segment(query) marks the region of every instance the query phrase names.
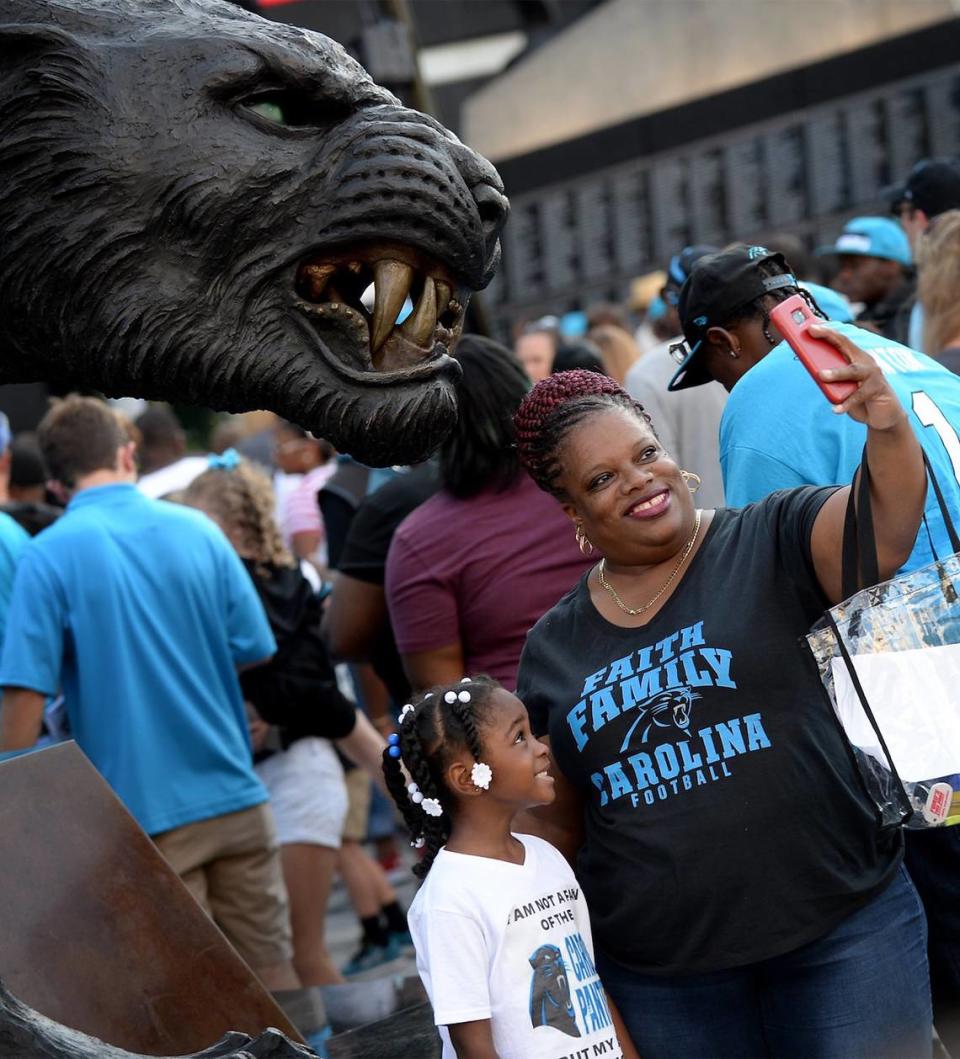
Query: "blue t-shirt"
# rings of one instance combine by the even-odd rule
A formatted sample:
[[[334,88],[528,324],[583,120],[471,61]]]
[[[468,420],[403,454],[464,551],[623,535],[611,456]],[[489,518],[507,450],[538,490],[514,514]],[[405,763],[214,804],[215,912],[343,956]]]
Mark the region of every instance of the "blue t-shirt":
[[[253,771],[245,711],[235,666],[264,659],[275,652],[275,642],[255,589],[238,556],[214,523],[197,511],[145,497],[131,484],[114,484],[83,490],[72,499],[63,518],[26,544],[17,573],[0,668],[0,684],[54,694],[62,684],[73,736],[148,835],[260,804],[268,795]]]
[[[11,517],[5,513],[0,513],[0,645],[5,634],[7,615],[11,598],[16,570],[23,549],[30,539],[26,531]]]
[[[779,344],[737,382],[730,394],[720,425],[720,456],[727,505],[740,508],[776,490],[804,485],[850,484],[861,460],[867,432],[866,426],[836,412],[785,341]],[[933,467],[955,525],[960,529],[960,378],[921,353],[854,325],[829,323],[879,362],[889,383],[907,411],[910,422]],[[929,489],[926,504],[926,530],[922,525],[912,554],[903,570],[912,570],[934,560],[931,541],[939,557],[953,552],[933,490]]]

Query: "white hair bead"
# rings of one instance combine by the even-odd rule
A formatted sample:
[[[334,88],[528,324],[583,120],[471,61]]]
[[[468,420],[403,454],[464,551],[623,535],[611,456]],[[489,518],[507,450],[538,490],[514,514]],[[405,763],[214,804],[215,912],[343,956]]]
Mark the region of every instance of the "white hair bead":
[[[415,804],[420,804],[423,802],[424,798],[423,794],[418,790],[411,794],[411,801]]]
[[[469,703],[471,700],[471,694],[467,691],[462,691],[456,696],[461,703]]]
[[[456,692],[449,691],[444,694],[444,701],[449,704],[456,702],[458,697]]]

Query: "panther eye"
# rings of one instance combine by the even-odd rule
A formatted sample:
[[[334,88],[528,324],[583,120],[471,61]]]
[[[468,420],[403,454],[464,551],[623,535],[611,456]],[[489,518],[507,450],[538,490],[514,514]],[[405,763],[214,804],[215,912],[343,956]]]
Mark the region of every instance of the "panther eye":
[[[344,120],[354,111],[352,105],[336,98],[320,99],[298,91],[290,90],[280,90],[241,101],[241,109],[273,124],[292,129],[308,129],[326,127]]]
[[[271,100],[259,100],[246,105],[249,111],[277,124],[287,124],[284,109],[279,103]]]

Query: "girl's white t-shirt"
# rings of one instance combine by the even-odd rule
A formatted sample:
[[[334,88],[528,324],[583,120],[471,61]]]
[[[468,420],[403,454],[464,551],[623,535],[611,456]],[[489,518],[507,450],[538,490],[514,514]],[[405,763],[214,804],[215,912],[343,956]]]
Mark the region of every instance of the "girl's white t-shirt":
[[[416,949],[418,970],[433,1007],[442,1038],[444,1059],[457,1059],[446,1026],[462,1022],[490,1019],[496,1053],[502,1059],[623,1059],[595,965],[587,907],[571,868],[555,848],[537,837],[516,834],[526,851],[523,865],[441,850],[407,914]]]

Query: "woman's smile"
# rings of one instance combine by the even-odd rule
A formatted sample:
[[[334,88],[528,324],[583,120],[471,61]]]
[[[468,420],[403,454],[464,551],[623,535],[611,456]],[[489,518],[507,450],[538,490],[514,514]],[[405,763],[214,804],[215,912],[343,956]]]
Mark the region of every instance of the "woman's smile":
[[[631,502],[624,513],[625,517],[641,520],[654,519],[661,516],[667,512],[671,505],[671,490],[667,487],[662,487],[636,501]]]

